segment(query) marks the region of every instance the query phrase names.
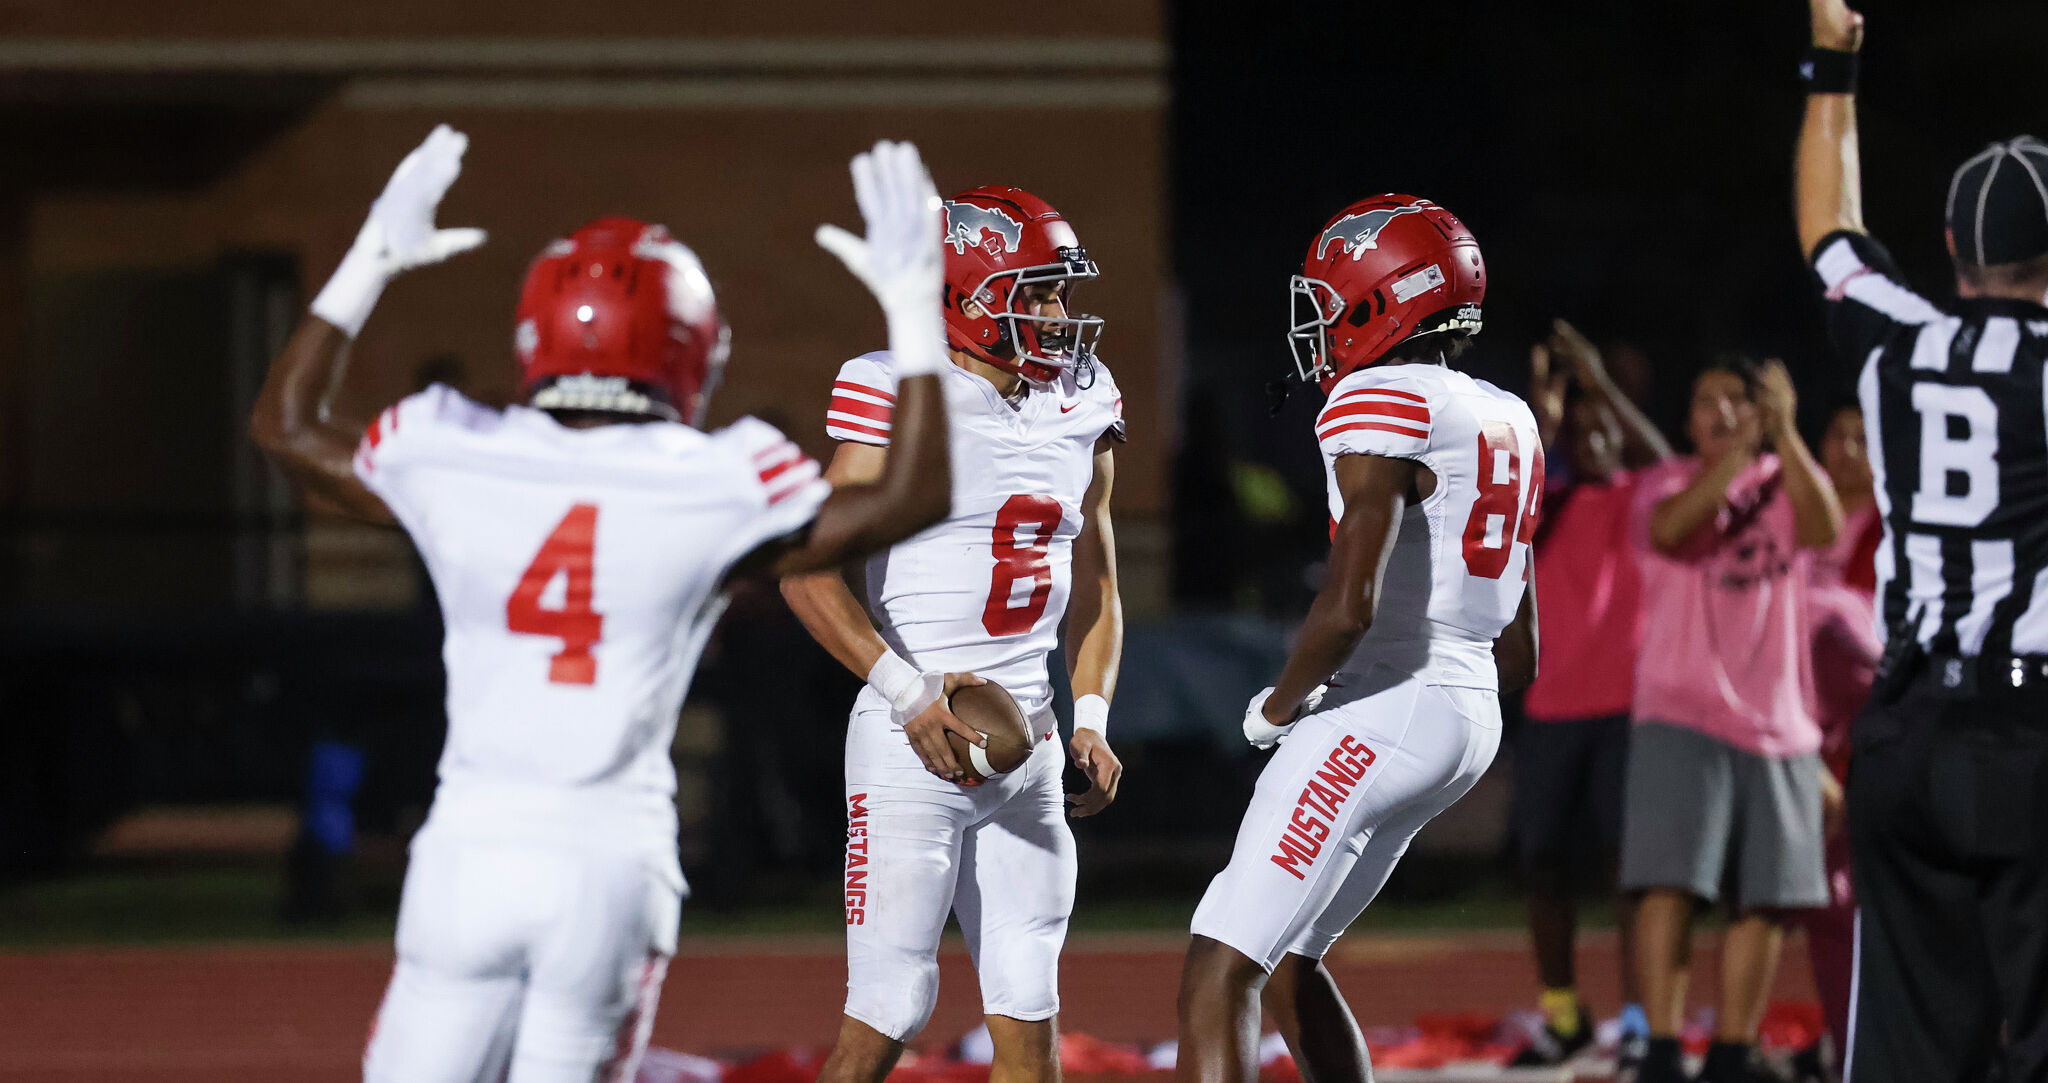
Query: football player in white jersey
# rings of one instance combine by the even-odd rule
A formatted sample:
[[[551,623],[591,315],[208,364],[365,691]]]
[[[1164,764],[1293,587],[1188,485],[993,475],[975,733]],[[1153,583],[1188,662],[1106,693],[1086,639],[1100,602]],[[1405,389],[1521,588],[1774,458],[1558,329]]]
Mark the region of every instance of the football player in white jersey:
[[[938,991],[937,950],[949,910],[957,915],[978,972],[985,1016],[995,1046],[995,1078],[1005,1083],[1057,1079],[1057,964],[1074,899],[1076,856],[1066,815],[1047,661],[1064,625],[1076,724],[1068,751],[1092,781],[1088,792],[1069,799],[1075,817],[1098,813],[1114,799],[1122,768],[1105,739],[1106,719],[1120,660],[1122,625],[1109,507],[1114,443],[1123,439],[1120,395],[1109,372],[1092,354],[1102,320],[1069,311],[1073,286],[1098,274],[1067,222],[1045,202],[1020,189],[984,186],[945,201],[946,320],[952,364],[943,374],[952,427],[954,510],[946,521],[866,562],[865,611],[838,572],[784,581],[785,594],[814,637],[868,684],[854,704],[847,737],[845,915],[848,938],[848,995],[840,1037],[820,1076],[828,1083],[879,1083],[932,1012]],[[847,361],[835,381],[826,430],[840,443],[826,476],[844,484],[875,476],[892,459],[902,362],[891,349]],[[976,743],[980,736],[949,713],[944,697],[963,681],[994,681],[1012,694],[1042,740],[1023,766],[970,787],[945,739],[949,729]]]
[[[945,420],[938,199],[914,146],[884,142],[852,163],[867,239],[823,226],[817,238],[864,280],[884,306],[901,381],[901,448],[871,485],[828,485],[815,463],[772,427],[750,417],[710,434],[697,428],[726,358],[727,331],[698,258],[659,226],[603,217],[549,246],[529,269],[514,335],[524,403],[496,411],[438,385],[391,406],[363,433],[329,421],[322,400],[388,279],[482,243],[482,231],[435,228],[436,207],[459,171],[466,138],[442,125],[398,167],[349,253],[273,366],[251,425],[255,437],[301,487],[360,518],[402,525],[423,555],[445,616],[448,732],[433,809],[413,842],[397,929],[398,960],[363,1065],[367,1081],[562,1083],[631,1079],[648,1035],[685,888],[677,862],[670,745],[681,703],[732,576],[807,573],[880,548],[944,517],[951,498]]]
[[[1457,217],[1427,200],[1384,194],[1348,206],[1318,234],[1292,287],[1298,316],[1289,333],[1301,379],[1318,383],[1329,397],[1315,424],[1326,472],[1332,540],[1328,575],[1275,685],[1253,699],[1245,715],[1245,734],[1257,748],[1285,742],[1263,770],[1226,869],[1214,879],[1195,913],[1180,995],[1179,1079],[1247,1083],[1257,1077],[1261,999],[1307,1078],[1320,1083],[1361,1083],[1372,1078],[1365,1041],[1320,960],[1374,897],[1419,829],[1470,789],[1492,760],[1501,734],[1497,689],[1515,690],[1534,677],[1536,631],[1529,565],[1544,470],[1535,420],[1521,399],[1447,367],[1480,326],[1486,274],[1478,244]]]

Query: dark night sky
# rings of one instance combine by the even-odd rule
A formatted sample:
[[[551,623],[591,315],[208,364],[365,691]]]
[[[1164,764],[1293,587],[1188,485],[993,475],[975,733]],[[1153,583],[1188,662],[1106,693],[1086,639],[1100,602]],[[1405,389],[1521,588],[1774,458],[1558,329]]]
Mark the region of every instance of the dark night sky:
[[[1278,419],[1266,418],[1262,383],[1286,369],[1285,284],[1322,221],[1351,200],[1387,189],[1429,197],[1457,212],[1479,237],[1489,265],[1487,327],[1466,368],[1523,392],[1527,346],[1554,313],[1572,319],[1597,340],[1624,337],[1646,346],[1656,367],[1653,413],[1669,420],[1699,359],[1724,347],[1784,356],[1797,374],[1821,360],[1817,310],[1791,228],[1790,161],[1802,100],[1794,69],[1806,39],[1806,8],[1797,0],[1738,0],[1720,5],[1454,2],[1408,5],[1290,0],[1257,5],[1198,0],[1174,10],[1174,261],[1185,292],[1186,390],[1217,393],[1236,450],[1275,462],[1312,491],[1320,484],[1309,429],[1315,395],[1299,396]],[[1862,120],[1867,221],[1924,292],[1949,292],[1940,215],[1950,169],[1987,141],[2027,131],[2048,135],[2048,2],[1871,2],[1863,71]],[[1814,379],[1802,389],[1809,422],[1847,392]]]

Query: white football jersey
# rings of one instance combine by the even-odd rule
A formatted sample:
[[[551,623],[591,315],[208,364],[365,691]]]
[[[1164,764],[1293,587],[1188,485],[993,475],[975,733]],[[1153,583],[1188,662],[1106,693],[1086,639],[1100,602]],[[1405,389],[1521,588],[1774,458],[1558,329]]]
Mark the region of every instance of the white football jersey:
[[[1050,704],[1052,693],[1046,668],[1070,594],[1073,544],[1084,524],[1084,499],[1092,479],[1095,447],[1102,434],[1123,437],[1122,398],[1107,368],[1097,363],[1084,381],[1069,372],[1050,390],[1031,390],[1013,405],[986,380],[950,364],[942,372],[951,427],[952,513],[947,520],[869,559],[866,569],[867,604],[891,648],[924,671],[976,673],[1005,687],[1029,716]],[[826,429],[834,439],[887,446],[897,383],[887,350],[846,361],[835,382]],[[880,702],[871,687],[861,694]]]
[[[724,606],[723,579],[735,563],[765,542],[803,528],[831,490],[817,464],[770,425],[749,417],[714,433],[662,422],[570,428],[531,408],[488,409],[438,384],[386,410],[366,434],[354,470],[407,529],[431,574],[444,618],[448,729],[431,823],[452,823],[460,830],[560,836],[673,851],[675,779],[669,753],[678,713],[709,632]]]
[[[1436,476],[1436,488],[1428,498],[1407,508],[1387,565],[1373,624],[1345,668],[1354,671],[1381,663],[1439,684],[1486,688],[1498,686],[1491,645],[1517,613],[1528,576],[1544,476],[1543,450],[1532,413],[1520,398],[1444,366],[1413,363],[1363,368],[1336,384],[1317,420],[1315,429],[1324,460],[1332,529],[1345,512],[1335,473],[1336,458],[1352,453],[1416,460]]]

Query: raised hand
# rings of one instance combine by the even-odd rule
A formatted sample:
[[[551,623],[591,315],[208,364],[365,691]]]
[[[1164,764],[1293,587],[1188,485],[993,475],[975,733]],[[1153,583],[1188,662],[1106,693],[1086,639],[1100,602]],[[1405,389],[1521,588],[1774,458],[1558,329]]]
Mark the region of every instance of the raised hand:
[[[1793,430],[1796,423],[1797,394],[1789,374],[1782,361],[1771,359],[1759,367],[1755,396],[1759,419],[1766,434],[1776,438]]]
[[[357,335],[388,280],[405,271],[439,262],[485,243],[486,232],[475,228],[440,228],[434,223],[439,204],[461,170],[461,161],[468,144],[467,136],[442,123],[401,162],[376,200],[348,255],[312,305],[312,312],[353,337]]]
[[[468,144],[468,136],[444,124],[437,126],[422,143],[404,158],[373,205],[364,229],[367,234],[374,230],[386,268],[393,274],[442,261],[451,256],[480,246],[486,239],[485,230],[474,228],[439,228],[434,224],[439,204],[460,172],[462,159]]]
[[[839,258],[872,292],[885,312],[896,369],[901,376],[935,373],[946,362],[943,326],[943,265],[941,212],[937,192],[914,144],[885,141],[854,157],[851,166],[856,198],[867,228],[865,239],[830,223],[817,227],[816,242]]]
[[[1596,388],[1604,386],[1609,379],[1600,352],[1596,346],[1572,325],[1559,317],[1553,320],[1552,333],[1546,343],[1552,353],[1569,363],[1571,375],[1585,387]]]
[[[1844,0],[1809,0],[1812,31],[1812,44],[1816,47],[1841,51],[1857,51],[1860,47],[1864,30],[1864,16],[1849,8]]]

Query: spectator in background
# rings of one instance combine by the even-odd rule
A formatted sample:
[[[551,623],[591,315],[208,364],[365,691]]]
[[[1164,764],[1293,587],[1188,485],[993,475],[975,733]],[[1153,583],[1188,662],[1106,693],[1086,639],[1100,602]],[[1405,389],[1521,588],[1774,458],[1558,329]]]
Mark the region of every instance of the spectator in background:
[[[1579,888],[1588,872],[1596,873],[1604,891],[1612,892],[1621,836],[1622,788],[1633,686],[1639,579],[1628,527],[1636,476],[1632,471],[1670,459],[1670,446],[1610,377],[1596,348],[1568,323],[1558,319],[1548,340],[1531,348],[1532,403],[1551,470],[1563,483],[1549,488],[1535,546],[1541,653],[1538,677],[1526,694],[1516,743],[1512,812],[1518,855],[1529,893],[1529,926],[1542,993],[1538,1001],[1546,1024],[1515,1064],[1559,1064],[1594,1041],[1593,1015],[1578,996],[1574,957]],[[1635,987],[1629,905],[1620,905],[1623,1061],[1639,1060],[1649,1032]],[[1568,450],[1563,462],[1551,453],[1561,438]]]
[[[1732,917],[1722,945],[1721,998],[1701,1083],[1733,1083],[1748,1079],[1751,1050],[1770,989],[1789,912],[1827,902],[1823,862],[1823,807],[1841,805],[1818,755],[1822,737],[1810,704],[1808,552],[1834,544],[1843,517],[1833,488],[1796,431],[1794,389],[1783,366],[1726,359],[1711,366],[1694,381],[1686,428],[1697,454],[1650,469],[1639,482],[1633,518],[1641,558],[1642,604],[1625,800],[1622,888],[1640,893],[1635,924],[1639,979],[1652,1034],[1638,1083],[1679,1083],[1684,1080],[1678,1036],[1689,966],[1693,911],[1720,898],[1726,884]]]
[[[1822,731],[1822,758],[1834,779],[1846,778],[1850,723],[1867,701],[1882,647],[1875,619],[1875,555],[1882,537],[1882,524],[1875,505],[1871,466],[1866,453],[1864,420],[1860,407],[1849,404],[1834,411],[1821,444],[1821,462],[1838,495],[1844,514],[1844,526],[1835,544],[1814,553],[1809,574],[1812,667],[1816,716]],[[1854,906],[1847,838],[1838,819],[1829,823],[1825,854],[1829,905],[1803,914],[1813,975],[1836,1052],[1844,1047],[1853,970]],[[1839,1059],[1813,1050],[1814,1068],[1835,1078]]]

